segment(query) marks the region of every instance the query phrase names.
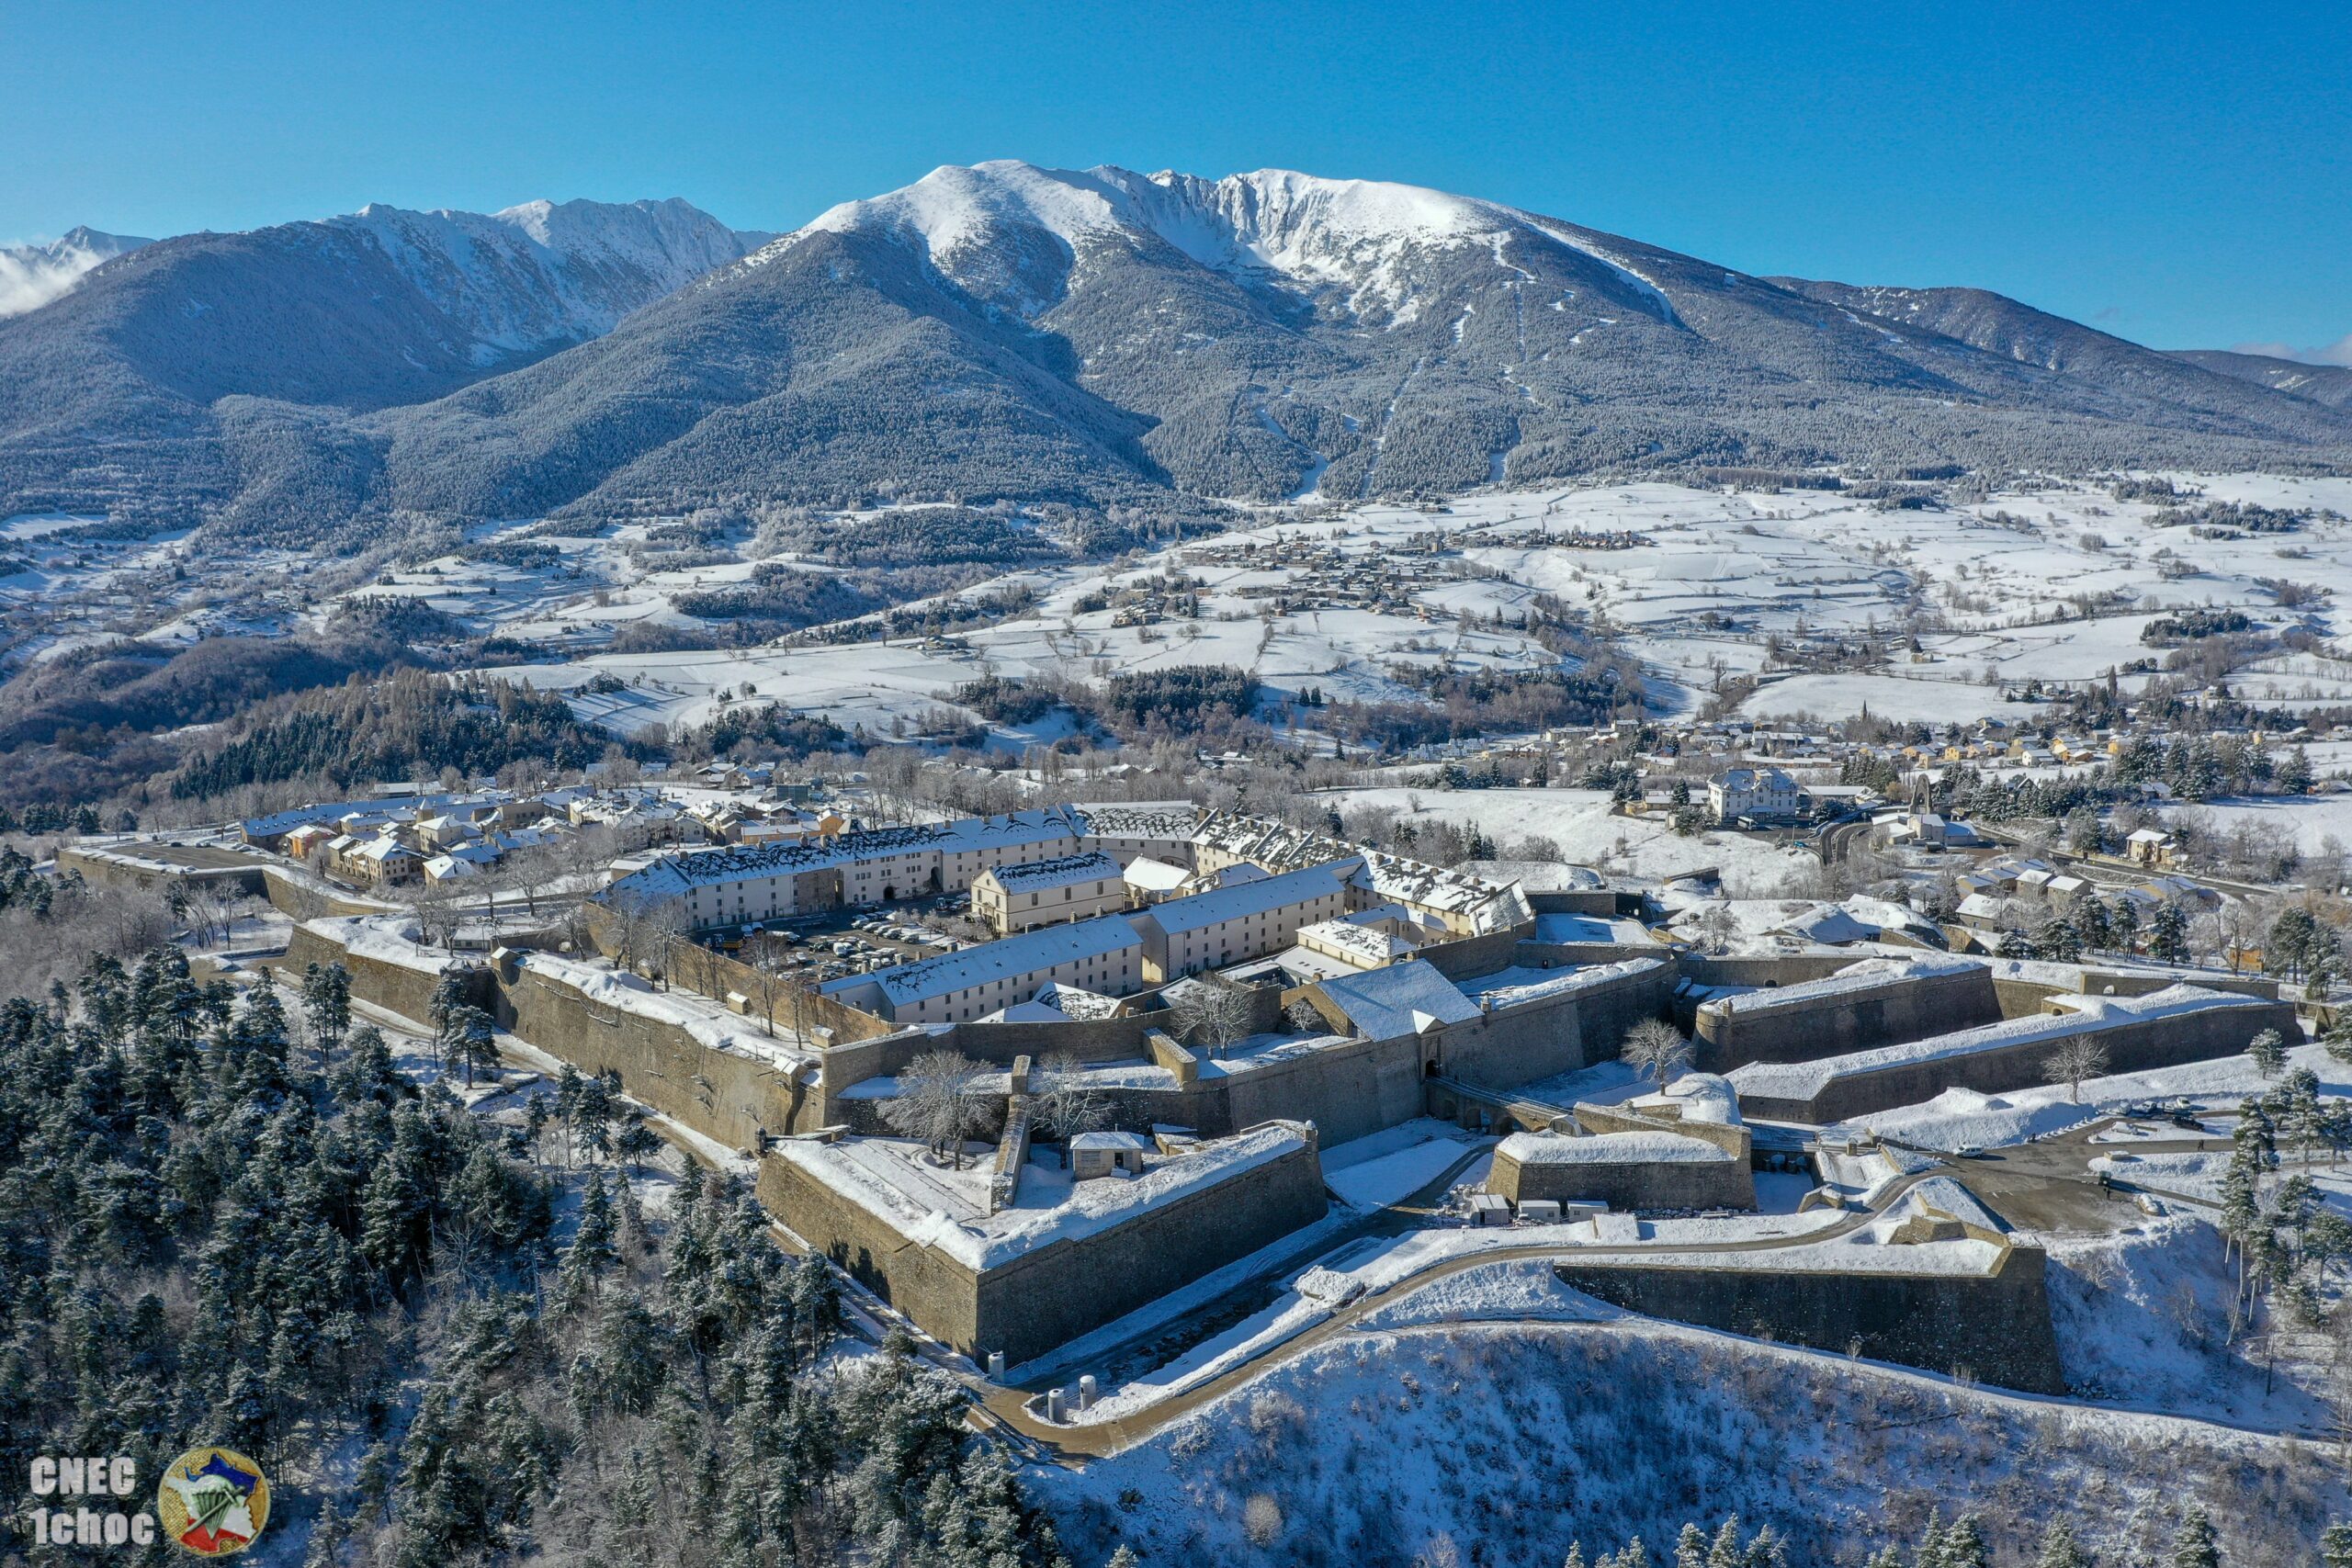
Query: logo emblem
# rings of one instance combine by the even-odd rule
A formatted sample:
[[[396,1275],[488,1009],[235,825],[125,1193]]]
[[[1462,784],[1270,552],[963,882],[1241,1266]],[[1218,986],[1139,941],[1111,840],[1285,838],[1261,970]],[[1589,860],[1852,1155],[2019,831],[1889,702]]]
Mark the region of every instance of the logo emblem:
[[[204,1447],[184,1452],[164,1470],[157,1493],[157,1511],[166,1535],[184,1550],[204,1558],[224,1557],[243,1551],[258,1537],[269,1515],[270,1487],[258,1464],[239,1453],[223,1448]]]

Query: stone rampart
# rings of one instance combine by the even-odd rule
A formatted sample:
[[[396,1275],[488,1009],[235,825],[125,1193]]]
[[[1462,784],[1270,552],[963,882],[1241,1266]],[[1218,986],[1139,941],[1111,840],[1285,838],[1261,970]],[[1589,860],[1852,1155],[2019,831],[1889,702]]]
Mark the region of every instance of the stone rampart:
[[[2293,1040],[2301,1030],[2291,1004],[2248,998],[2237,1005],[2144,1016],[2119,1012],[2096,1027],[2022,1035],[2009,1043],[1996,1036],[1976,1043],[1955,1040],[1953,1049],[1935,1050],[1942,1037],[1933,1037],[1889,1058],[1864,1052],[1849,1063],[1833,1056],[1810,1065],[1818,1072],[1799,1083],[1799,1075],[1731,1076],[1747,1118],[1825,1124],[1927,1100],[1956,1086],[1992,1095],[2052,1083],[2049,1058],[2069,1039],[2095,1039],[2106,1051],[2108,1074],[2131,1073],[2234,1055],[2265,1028]]]
[[[1754,1061],[1782,1062],[1806,1061],[1920,1039],[1996,1021],[2006,1015],[1988,968],[1974,964],[1962,968],[1891,976],[1863,986],[1849,976],[1705,1002],[1696,1010],[1694,1043],[1699,1070],[1720,1073]]]
[[[510,964],[499,976],[494,1013],[500,1025],[532,1045],[590,1073],[617,1071],[623,1092],[701,1134],[736,1149],[757,1150],[763,1134],[812,1131],[824,1122],[816,1097],[780,1064],[713,1048],[676,1023],[599,1002],[558,977],[539,974],[525,964]]]
[[[456,958],[437,963],[428,950],[420,949],[417,964],[405,964],[351,951],[341,942],[303,923],[293,927],[283,967],[296,977],[311,964],[341,964],[351,977],[351,995],[356,999],[397,1014],[427,1028],[431,1027],[433,1000],[445,973],[455,972],[460,976],[467,1002],[492,1011],[494,999],[493,977],[482,965]]]
[[[1508,1139],[1496,1150],[1486,1189],[1517,1204],[1528,1201],[1601,1202],[1620,1211],[1708,1209],[1752,1210],[1756,1204],[1750,1162],[1705,1144],[1706,1156],[1694,1159],[1657,1159],[1633,1153],[1623,1159],[1522,1160],[1513,1156],[1513,1139]],[[1600,1154],[1603,1137],[1568,1139],[1581,1150]]]
[[[2035,1394],[2066,1393],[2044,1287],[2045,1254],[2038,1247],[2010,1247],[1988,1275],[1884,1272],[1818,1272],[1775,1268],[1770,1252],[1726,1256],[1720,1266],[1694,1269],[1588,1261],[1560,1264],[1555,1270],[1565,1284],[1631,1311],[1835,1353],[1853,1352],[1897,1364],[1973,1378]]]
[[[1084,1236],[1052,1240],[1001,1265],[978,1273],[940,1248],[921,1245],[791,1161],[772,1157],[762,1162],[757,1190],[764,1205],[797,1235],[832,1258],[927,1332],[975,1358],[1001,1349],[1013,1364],[1034,1359],[1321,1218],[1328,1205],[1316,1145],[1309,1143]]]

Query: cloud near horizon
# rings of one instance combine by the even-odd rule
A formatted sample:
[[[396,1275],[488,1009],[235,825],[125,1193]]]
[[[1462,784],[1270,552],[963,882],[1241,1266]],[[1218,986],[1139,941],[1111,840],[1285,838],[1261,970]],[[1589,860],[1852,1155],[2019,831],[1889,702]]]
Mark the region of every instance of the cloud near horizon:
[[[2352,366],[2352,333],[2333,344],[2300,348],[2279,342],[2246,343],[2233,345],[2233,352],[2267,356],[2316,365]]]

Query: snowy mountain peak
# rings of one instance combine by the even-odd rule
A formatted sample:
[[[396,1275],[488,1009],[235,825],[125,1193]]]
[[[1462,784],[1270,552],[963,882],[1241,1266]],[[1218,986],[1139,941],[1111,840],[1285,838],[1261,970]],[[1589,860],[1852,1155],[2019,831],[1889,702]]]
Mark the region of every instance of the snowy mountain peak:
[[[1157,239],[1205,267],[1311,291],[1329,288],[1345,293],[1350,309],[1397,311],[1416,291],[1416,258],[1435,251],[1491,251],[1496,265],[1510,269],[1502,247],[1513,235],[1577,251],[1618,273],[1663,318],[1672,320],[1671,306],[1580,231],[1499,204],[1407,184],[1324,177],[1271,167],[1212,179],[1169,170],[1144,174],[1107,164],[1082,171],[1049,169],[1016,161],[991,161],[970,166],[944,165],[899,191],[835,206],[799,233],[870,231],[921,244],[934,268],[974,292],[1031,309],[1050,302],[1056,292],[1040,285],[1038,258],[1006,242],[1022,231],[1051,235],[1073,262],[1096,243]]]
[[[145,238],[110,234],[78,225],[52,242],[0,247],[0,318],[29,311],[66,292],[88,271],[114,257],[152,243]]]
[[[479,360],[601,335],[628,313],[747,254],[769,238],[762,232],[739,233],[681,198],[625,203],[533,200],[489,214],[447,209],[418,211],[374,203],[325,225],[365,235],[379,245],[413,284],[471,333]]]

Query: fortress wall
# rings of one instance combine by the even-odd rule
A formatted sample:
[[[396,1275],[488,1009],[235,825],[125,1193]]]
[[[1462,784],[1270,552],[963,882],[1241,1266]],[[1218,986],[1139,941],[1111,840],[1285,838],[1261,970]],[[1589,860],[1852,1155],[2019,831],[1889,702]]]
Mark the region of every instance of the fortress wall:
[[[1826,1123],[1928,1100],[1954,1086],[1994,1094],[2050,1083],[2045,1063],[2065,1040],[2078,1036],[2044,1037],[1973,1052],[1835,1073],[1810,1100],[1777,1100],[1741,1094],[1742,1112],[1751,1118]],[[2250,1002],[2245,1005],[2127,1021],[2088,1033],[2108,1049],[2109,1074],[2134,1072],[2238,1054],[2261,1030],[2273,1028],[2290,1040],[2300,1029],[2291,1004]]]
[[[1016,1365],[1115,1319],[1324,1216],[1327,1203],[1317,1154],[1312,1143],[1088,1236],[1053,1241],[978,1275],[944,1253],[920,1246],[786,1159],[763,1159],[756,1190],[763,1202],[796,1234],[826,1253],[934,1337],[978,1359],[1000,1349]]]
[[[1959,973],[1891,978],[1878,984],[1809,998],[1775,998],[1774,993],[1724,998],[1701,1005],[1696,1011],[1694,1042],[1699,1070],[1721,1073],[1750,1062],[1807,1061],[1974,1028],[2007,1017],[1988,968],[1973,967]]]
[[[857,1203],[842,1197],[805,1169],[781,1157],[762,1158],[754,1189],[765,1210],[816,1250],[825,1254],[936,1338],[967,1352],[978,1348],[978,1278],[971,1269],[942,1251],[919,1246]]]
[[[1308,1144],[1083,1239],[1050,1243],[980,1277],[974,1340],[963,1348],[978,1353],[1000,1348],[1017,1365],[1148,1303],[1324,1217],[1328,1202],[1316,1144]]]
[[[1364,1136],[1423,1114],[1419,1038],[1408,1036],[1387,1041],[1357,1041],[1327,1046],[1202,1078],[1198,1111],[1203,1133],[1223,1133],[1276,1119],[1314,1122],[1324,1146]]]
[[[1502,931],[1432,944],[1417,950],[1413,956],[1426,962],[1452,980],[1491,972],[1515,963],[1514,951],[1535,929],[1531,921]]]
[[[1516,1204],[1523,1201],[1600,1201],[1620,1211],[1721,1208],[1751,1210],[1756,1207],[1752,1168],[1745,1159],[1729,1157],[1697,1161],[1628,1160],[1621,1162],[1522,1162],[1498,1149],[1486,1188]]]
[[[427,1029],[431,1028],[432,1002],[444,971],[409,965],[348,952],[340,942],[299,923],[292,931],[283,968],[295,978],[311,964],[341,964],[351,976],[351,994],[355,998],[398,1014]],[[448,966],[464,975],[467,1001],[493,1011],[493,979],[487,968],[454,960]]]
[[[816,1098],[775,1063],[712,1049],[681,1026],[594,1002],[560,981],[519,967],[500,982],[494,1012],[501,1026],[533,1045],[589,1073],[617,1070],[623,1092],[706,1136],[736,1149],[757,1149],[762,1134],[812,1130],[822,1123]]]
[[[1673,967],[1662,964],[1652,969],[1511,1006],[1498,1006],[1475,1019],[1447,1025],[1437,1036],[1439,1071],[1481,1089],[1512,1089],[1617,1056],[1623,1035],[1636,1021],[1665,1015],[1674,982]]]
[[[1756,1255],[1757,1267],[1692,1269],[1577,1261],[1556,1267],[1564,1283],[1631,1311],[1839,1354],[1857,1349],[1863,1356],[1940,1373],[1962,1373],[1999,1386],[2036,1393],[2066,1393],[2044,1287],[2045,1255],[2040,1248],[2011,1246],[1991,1275],[1805,1272],[1771,1269],[1769,1254]]]

